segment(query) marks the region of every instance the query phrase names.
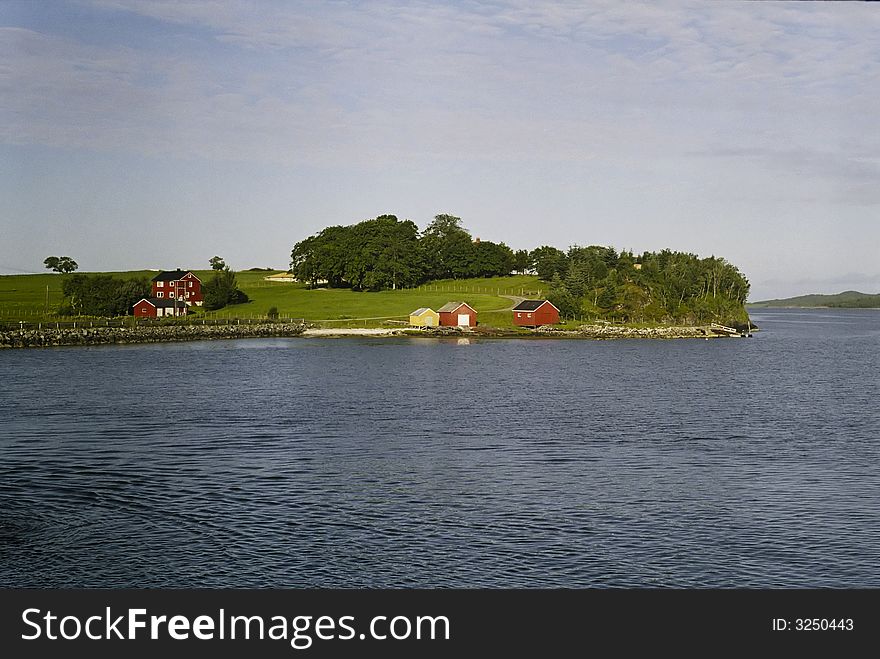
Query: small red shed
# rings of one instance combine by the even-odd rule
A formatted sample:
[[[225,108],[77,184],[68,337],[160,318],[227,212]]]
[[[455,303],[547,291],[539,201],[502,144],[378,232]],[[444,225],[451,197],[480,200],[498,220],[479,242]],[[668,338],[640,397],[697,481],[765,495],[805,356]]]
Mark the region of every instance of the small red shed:
[[[537,327],[543,325],[554,324],[559,322],[559,310],[551,303],[547,300],[524,300],[513,308],[513,321],[515,325],[526,327]]]
[[[440,326],[461,327],[475,327],[477,324],[477,311],[465,302],[449,302],[438,310],[440,318]]]

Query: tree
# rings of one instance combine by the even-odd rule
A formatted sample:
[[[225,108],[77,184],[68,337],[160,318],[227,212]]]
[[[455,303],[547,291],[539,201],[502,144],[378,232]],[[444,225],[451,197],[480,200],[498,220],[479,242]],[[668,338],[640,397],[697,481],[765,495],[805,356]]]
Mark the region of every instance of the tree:
[[[533,265],[529,252],[526,250],[522,249],[514,252],[514,262],[513,269],[520,274],[525,274],[526,271],[531,269]]]
[[[548,300],[559,309],[560,315],[564,318],[574,318],[580,313],[580,307],[578,297],[573,294],[567,288],[558,274],[553,279],[551,292],[548,297]]]
[[[59,273],[66,274],[74,271],[78,269],[78,265],[71,257],[65,256],[58,257],[54,256],[49,256],[44,261],[45,267]]]
[[[490,241],[480,241],[473,244],[473,260],[472,267],[465,277],[481,277],[504,276],[509,275],[514,267],[514,253],[503,243],[494,243]]]
[[[568,260],[564,252],[555,247],[547,246],[542,246],[532,251],[530,255],[531,260],[538,275],[544,281],[551,281],[555,275],[565,276],[568,266]]]
[[[224,259],[218,256],[215,256],[209,260],[212,270],[217,271],[222,271],[226,266]]]
[[[469,232],[461,227],[461,219],[455,216],[444,214],[439,214],[423,233],[421,239],[428,267],[428,276],[432,279],[458,278],[467,277],[474,259],[473,244]]]
[[[212,278],[204,287],[204,307],[208,310],[216,310],[230,304],[241,304],[249,301],[248,296],[238,288],[235,273],[226,266],[223,270],[215,272]]]
[[[383,215],[355,226],[361,230],[359,243],[361,255],[368,268],[358,287],[367,290],[378,290],[389,287],[393,289],[403,286],[413,286],[422,280],[424,269],[421,246],[418,241],[418,227],[410,220],[400,221],[393,215]]]
[[[63,280],[62,292],[67,301],[61,308],[62,315],[81,315],[114,317],[130,314],[132,307],[137,301],[150,295],[150,285],[145,278],[128,280],[118,279],[110,275],[89,275],[76,274]]]
[[[291,270],[297,278],[314,286],[325,280],[331,288],[349,287],[355,290],[375,290],[412,286],[424,281],[424,267],[423,248],[418,239],[418,227],[409,220],[400,221],[395,215],[383,215],[348,226],[332,226],[294,245],[291,255]]]

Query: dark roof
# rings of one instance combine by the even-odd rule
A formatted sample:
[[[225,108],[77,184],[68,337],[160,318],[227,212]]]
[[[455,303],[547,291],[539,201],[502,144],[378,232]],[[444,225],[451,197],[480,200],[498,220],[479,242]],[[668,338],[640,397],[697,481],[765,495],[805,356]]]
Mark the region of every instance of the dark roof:
[[[192,271],[184,271],[179,269],[172,271],[165,271],[161,272],[152,279],[152,281],[176,281],[181,279]],[[193,274],[194,278],[196,276]]]
[[[515,311],[534,311],[547,302],[547,300],[524,300],[512,308]]]
[[[473,311],[476,312],[471,306],[464,302],[449,302],[438,309],[438,312],[443,313],[447,313],[452,312],[456,310],[463,305],[466,306]]]
[[[133,305],[134,307],[142,301],[146,301],[156,308],[167,308],[176,306],[179,308],[183,308],[187,306],[185,302],[181,300],[162,299],[154,298],[143,298]]]

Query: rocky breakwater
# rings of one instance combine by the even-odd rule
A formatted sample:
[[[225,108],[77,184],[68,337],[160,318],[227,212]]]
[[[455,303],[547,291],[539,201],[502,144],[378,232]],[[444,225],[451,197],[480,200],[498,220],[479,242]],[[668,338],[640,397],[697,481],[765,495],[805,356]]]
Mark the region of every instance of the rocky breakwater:
[[[706,327],[674,326],[641,328],[606,324],[590,324],[580,326],[576,331],[565,331],[564,333],[573,337],[597,339],[670,339],[693,338],[714,338],[720,336]],[[545,332],[549,334],[562,333],[560,330],[546,329],[539,329],[538,332]]]
[[[719,335],[704,327],[675,326],[642,328],[610,325],[584,325],[578,328],[578,334],[587,338],[604,339],[624,339],[628,338],[641,339],[669,339],[692,338],[713,338]]]
[[[306,325],[297,323],[265,323],[259,324],[141,326],[137,327],[109,327],[13,330],[0,332],[0,348],[15,348],[146,343],[225,339],[231,339],[299,336],[306,329]]]

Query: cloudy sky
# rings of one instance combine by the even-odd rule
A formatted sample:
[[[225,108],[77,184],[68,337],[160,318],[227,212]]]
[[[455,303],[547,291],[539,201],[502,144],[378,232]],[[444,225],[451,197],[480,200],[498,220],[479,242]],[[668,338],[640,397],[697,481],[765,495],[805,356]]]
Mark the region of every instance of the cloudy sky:
[[[208,266],[208,258],[221,254],[233,268],[287,267],[292,244],[330,224],[348,224],[388,212],[424,227],[440,212],[458,215],[475,236],[521,248],[599,244],[640,251],[668,248],[728,258],[753,282],[751,299],[850,289],[880,291],[880,6],[861,3],[619,2],[329,2],[94,0],[46,2],[0,0],[0,273],[39,272],[46,255],[71,255],[84,271]]]

